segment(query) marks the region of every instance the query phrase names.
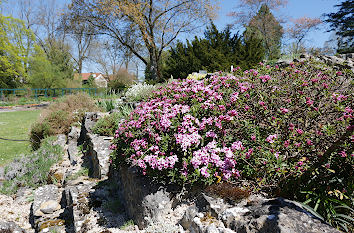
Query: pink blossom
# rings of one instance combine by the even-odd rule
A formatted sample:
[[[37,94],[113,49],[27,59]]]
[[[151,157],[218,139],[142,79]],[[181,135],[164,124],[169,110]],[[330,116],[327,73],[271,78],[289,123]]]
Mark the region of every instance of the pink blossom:
[[[241,141],[236,141],[238,142],[234,142],[231,146],[231,147],[233,151],[238,150],[243,150],[244,148]]]
[[[290,111],[286,108],[280,108],[280,111],[284,114],[288,113]]]
[[[347,157],[347,155],[345,151],[344,150],[340,152],[339,151],[339,155],[341,155],[341,157]]]
[[[273,134],[275,135],[269,135],[266,139],[266,141],[270,143],[274,143],[275,141],[276,138],[277,140],[277,134]]]
[[[310,139],[306,139],[307,146],[308,145],[313,145],[312,141]]]
[[[218,105],[220,111],[225,111],[226,109],[227,108],[223,105]]]
[[[209,173],[207,167],[208,166],[205,166],[201,168],[200,171],[201,175],[207,178],[211,175]]]
[[[290,141],[288,140],[287,139],[284,143],[284,147],[287,148],[290,146]]]
[[[255,141],[256,140],[256,136],[254,135],[252,135],[251,138],[252,141]]]
[[[266,75],[258,77],[263,81],[261,82],[266,82],[270,80],[272,78],[268,75]]]
[[[309,106],[313,105],[314,101],[313,101],[309,98],[307,96],[306,100],[306,104]]]
[[[276,159],[278,159],[280,154],[281,153],[277,152],[273,155],[275,155]]]
[[[246,152],[245,156],[246,154],[246,159],[249,159],[250,157],[253,153],[254,149],[252,148],[251,148]]]
[[[214,133],[216,132],[210,131],[209,130],[206,134],[206,137],[216,138],[218,136]]]
[[[302,133],[303,135],[303,130],[301,129],[296,129],[296,132],[301,135]]]

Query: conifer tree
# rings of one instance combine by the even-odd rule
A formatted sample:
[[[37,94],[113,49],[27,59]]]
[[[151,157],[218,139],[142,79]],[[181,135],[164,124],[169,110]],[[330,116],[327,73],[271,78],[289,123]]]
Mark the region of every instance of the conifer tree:
[[[335,13],[326,14],[327,18],[326,23],[330,23],[331,29],[330,31],[335,31],[337,36],[339,36],[338,45],[338,53],[354,53],[354,0],[347,0],[336,6],[339,7],[339,11]]]
[[[231,66],[239,66],[244,69],[250,68],[260,62],[264,56],[263,41],[250,34],[249,38],[244,38],[238,35],[239,34],[232,35],[229,27],[222,31],[218,31],[215,25],[211,23],[204,33],[205,39],[196,38],[194,40],[185,44],[178,42],[176,46],[170,50],[170,56],[167,61],[167,67],[165,72],[168,76],[172,74],[174,78],[186,78],[189,74],[203,69],[209,72],[224,71],[229,71]]]

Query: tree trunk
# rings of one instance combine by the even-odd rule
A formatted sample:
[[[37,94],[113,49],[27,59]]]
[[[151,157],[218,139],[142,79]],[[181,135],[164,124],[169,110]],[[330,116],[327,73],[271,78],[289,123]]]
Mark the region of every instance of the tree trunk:
[[[156,51],[152,50],[149,51],[150,55],[150,66],[149,68],[151,80],[158,81],[162,80],[161,79],[159,62],[160,62],[157,55],[156,56]]]

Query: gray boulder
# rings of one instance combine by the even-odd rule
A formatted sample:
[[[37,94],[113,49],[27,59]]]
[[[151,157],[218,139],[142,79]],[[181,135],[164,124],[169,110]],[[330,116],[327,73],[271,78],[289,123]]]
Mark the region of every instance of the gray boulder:
[[[100,179],[108,176],[109,169],[110,163],[109,164],[110,156],[111,152],[113,151],[109,149],[111,144],[110,139],[111,141],[111,138],[92,134],[87,134],[86,149],[85,157],[89,162],[90,166],[89,176],[94,178],[98,178]]]
[[[77,147],[79,143],[78,142],[80,135],[81,129],[72,125],[70,133],[68,135],[68,140],[67,145],[68,143],[67,150],[68,156],[71,164],[74,165],[77,163],[77,156],[79,152]]]
[[[295,233],[299,232],[314,233],[339,233],[339,231],[323,222],[308,212],[295,202],[280,198],[268,199],[252,196],[247,200],[243,201],[233,206],[226,209],[214,217],[209,214],[208,218],[199,216],[199,213],[193,219],[184,217],[184,220],[188,220],[186,224],[184,221],[182,225],[191,232],[198,232],[202,233],[211,232],[233,232],[252,233],[256,232],[261,233]],[[210,226],[212,222],[215,226]]]
[[[116,187],[119,187],[118,193],[128,215],[138,226],[141,229],[150,225],[164,221],[164,217],[169,213],[172,213],[172,200],[171,195],[167,190],[167,186],[161,186],[149,178],[142,175],[139,172],[135,167],[128,167],[122,166],[113,174],[111,174],[111,178],[112,182],[116,182]]]
[[[14,222],[10,222],[0,221],[0,233],[25,233],[25,230],[20,227],[15,223]]]

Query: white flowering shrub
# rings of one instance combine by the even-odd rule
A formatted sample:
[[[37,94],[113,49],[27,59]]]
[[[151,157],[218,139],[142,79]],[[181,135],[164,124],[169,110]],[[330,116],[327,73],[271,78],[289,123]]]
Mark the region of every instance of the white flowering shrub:
[[[138,83],[133,85],[126,91],[125,95],[129,101],[139,101],[145,98],[150,96],[155,89],[156,91],[157,87],[154,85],[152,85],[144,83]]]

